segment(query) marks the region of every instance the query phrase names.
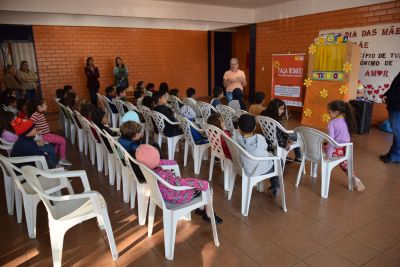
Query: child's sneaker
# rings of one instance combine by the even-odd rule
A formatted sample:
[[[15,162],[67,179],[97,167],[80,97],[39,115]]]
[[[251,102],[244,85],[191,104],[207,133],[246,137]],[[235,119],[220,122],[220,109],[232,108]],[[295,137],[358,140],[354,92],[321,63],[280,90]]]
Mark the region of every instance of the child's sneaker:
[[[358,178],[354,176],[353,179],[354,180],[354,184],[355,186],[357,191],[360,192],[365,190],[365,186],[364,185],[359,178]]]
[[[58,163],[59,165],[68,166],[72,165],[73,164],[65,159],[61,159]]]

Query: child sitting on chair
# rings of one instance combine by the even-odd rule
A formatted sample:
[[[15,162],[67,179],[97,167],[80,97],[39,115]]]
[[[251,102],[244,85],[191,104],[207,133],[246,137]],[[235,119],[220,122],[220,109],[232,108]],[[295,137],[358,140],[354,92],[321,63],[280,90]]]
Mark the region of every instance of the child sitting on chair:
[[[257,116],[261,114],[265,109],[264,105],[265,99],[265,94],[262,92],[256,92],[255,97],[255,104],[252,104],[249,109],[249,113],[254,116]]]
[[[176,122],[173,112],[170,108],[166,106],[167,100],[165,93],[158,92],[154,92],[156,93],[153,93],[153,100],[155,105],[154,110],[155,111],[160,113],[167,117],[167,119],[171,121],[172,122]],[[172,125],[166,122],[165,121],[164,135],[168,137],[172,137],[177,136],[182,134],[182,132],[178,125]],[[159,132],[157,131],[155,130],[155,132]]]
[[[186,190],[178,191],[171,189],[165,186],[161,183],[158,183],[161,194],[164,200],[171,203],[178,204],[183,204],[187,203],[191,201],[195,198],[201,196],[201,191],[207,191],[209,186],[208,182],[204,180],[195,178],[183,178],[176,176],[174,172],[170,170],[165,170],[160,167],[160,154],[158,150],[154,147],[150,145],[140,145],[136,151],[136,159],[143,164],[154,171],[157,175],[170,184],[174,186],[189,186],[195,188]],[[210,222],[209,218],[205,212],[196,211],[196,214],[201,214],[204,221]],[[215,215],[216,224],[222,223],[222,219]]]
[[[227,136],[232,137],[232,135],[228,130],[224,129],[224,124],[221,116],[220,113],[212,113],[207,120],[207,124],[213,125],[214,126],[224,131],[224,132]],[[220,143],[221,141],[221,146],[223,150],[225,157],[229,159],[232,159],[231,154],[227,145],[224,139],[221,137]]]
[[[141,145],[141,140],[143,136],[142,131],[142,127],[139,123],[132,121],[125,121],[120,127],[120,131],[121,135],[118,141],[125,149],[128,152],[133,155],[135,155],[135,152],[137,148]]]
[[[221,100],[224,96],[224,92],[222,88],[217,86],[213,88],[213,98],[210,102],[210,103],[214,108],[218,108],[221,104]]]
[[[265,139],[262,135],[254,133],[256,126],[256,122],[255,117],[249,114],[244,114],[239,118],[238,125],[240,133],[237,137],[237,141],[247,152],[253,156],[258,157],[262,157],[273,156],[268,151],[268,145]],[[266,174],[274,171],[273,161],[269,160],[261,161],[254,161],[245,157],[240,155],[244,170],[247,175],[251,173],[255,176]],[[278,176],[270,178],[271,185],[269,191],[273,197],[276,197],[279,188],[280,188]]]

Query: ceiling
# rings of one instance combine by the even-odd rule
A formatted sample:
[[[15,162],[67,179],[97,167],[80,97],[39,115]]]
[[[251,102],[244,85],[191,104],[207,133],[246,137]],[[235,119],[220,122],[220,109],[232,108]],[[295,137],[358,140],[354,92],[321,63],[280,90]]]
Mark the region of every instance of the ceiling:
[[[214,6],[233,7],[251,9],[264,7],[282,3],[285,2],[294,1],[292,0],[156,0],[154,1],[171,2],[187,3],[191,4],[208,5]]]

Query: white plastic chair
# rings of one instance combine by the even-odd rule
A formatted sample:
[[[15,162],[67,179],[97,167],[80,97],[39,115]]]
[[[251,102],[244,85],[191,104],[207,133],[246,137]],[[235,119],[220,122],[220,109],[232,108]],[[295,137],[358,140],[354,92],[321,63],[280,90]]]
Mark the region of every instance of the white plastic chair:
[[[109,115],[109,122],[110,126],[114,128],[118,127],[118,123],[119,113],[113,113],[110,105],[114,104],[113,102],[109,100],[106,96],[102,96],[103,100],[106,104],[106,108]]]
[[[200,109],[203,121],[206,122],[208,118],[212,113],[213,112],[218,113],[220,112],[216,109],[210,104],[205,102],[200,102],[200,101],[198,102]]]
[[[104,153],[102,145],[100,138],[102,137],[98,136],[97,135],[97,134],[92,123],[82,116],[80,116],[82,122],[83,120],[83,126],[88,134],[90,155],[92,165],[96,165],[95,164],[97,160],[97,169],[99,172],[103,172],[104,157],[103,155]]]
[[[140,112],[139,109],[134,105],[131,103],[127,101],[126,101],[122,103],[124,104],[123,105],[130,111],[133,111],[137,113],[139,116]]]
[[[144,94],[145,96],[149,96],[152,97],[153,93],[150,91],[146,89],[144,89]]]
[[[78,120],[75,113],[68,107],[66,107],[65,110],[66,113],[69,121],[70,121],[71,125],[71,143],[74,144],[76,139],[78,140],[78,145],[80,153],[81,152],[83,152],[83,148],[84,140],[83,136],[84,134],[84,130],[82,127],[82,126]]]
[[[191,107],[196,113],[196,117],[199,118],[201,117],[201,111],[197,101],[194,102],[193,100],[186,98],[183,101],[183,103]]]
[[[6,174],[4,168],[3,170],[4,187],[5,191],[6,201],[8,213],[9,215],[13,215],[14,209],[14,185],[10,175]],[[13,145],[10,145],[0,144],[0,149],[1,151],[5,151],[9,158]]]
[[[117,160],[115,155],[112,149],[112,145],[109,141],[108,136],[105,135],[105,132],[101,131],[96,125],[92,124],[92,125],[100,139],[103,149],[103,158],[105,173],[105,175],[109,174],[109,183],[110,185],[114,185],[115,181],[115,175],[117,171],[116,168],[116,162]],[[108,142],[109,148],[107,147],[107,143],[105,142]]]
[[[6,152],[8,156],[10,156],[11,151],[13,147],[14,143],[7,142],[7,141],[2,138],[0,138],[0,150],[2,150]]]
[[[7,158],[0,154],[0,166],[3,172],[4,179],[5,183],[8,212],[11,216],[13,213],[14,199],[15,197],[15,203],[18,223],[22,223],[22,202],[24,207],[26,223],[29,237],[34,239],[36,236],[36,224],[37,204],[41,201],[39,197],[25,181],[25,177],[21,174],[21,170],[14,164],[30,164],[34,163],[36,167],[51,172],[63,171],[63,168],[49,170],[44,156],[35,156],[15,157]],[[64,178],[56,179],[58,180],[47,181],[39,177],[38,181],[42,186],[43,188],[48,194],[57,193],[64,188],[68,189],[69,193],[73,195],[73,190],[68,179]]]
[[[178,122],[173,122],[169,120],[166,116],[156,111],[153,111],[152,114],[158,130],[159,131],[158,138],[158,144],[161,149],[162,142],[162,138],[164,138],[167,140],[168,152],[168,159],[173,161],[176,148],[179,141],[183,136],[183,134],[172,137],[168,137],[163,134],[163,133],[165,126],[165,122],[170,124],[173,125],[180,125],[180,123]]]
[[[265,116],[256,116],[256,119],[258,123],[261,127],[264,137],[271,142],[276,155],[280,157],[282,160],[282,167],[284,171],[287,156],[290,151],[296,148],[300,148],[300,138],[297,138],[298,141],[292,143],[290,146],[289,151],[284,148],[283,148],[278,145],[277,136],[277,129],[279,129],[283,132],[287,134],[293,134],[294,132],[295,131],[290,131],[285,129],[280,123],[273,119]]]
[[[209,124],[205,124],[204,127],[207,136],[210,143],[211,151],[211,156],[209,170],[209,181],[212,181],[215,158],[216,157],[221,160],[222,168],[224,172],[224,190],[227,191],[229,190],[229,178],[232,173],[232,161],[228,158],[226,158],[221,144],[222,137],[227,135],[220,129],[214,126]]]
[[[212,190],[202,191],[201,196],[194,198],[191,202],[183,204],[174,204],[166,202],[162,197],[158,185],[160,183],[169,188],[178,191],[182,190],[193,189],[193,187],[183,186],[172,186],[161,178],[155,173],[141,163],[135,162],[140,168],[150,188],[150,199],[148,225],[148,237],[152,235],[156,205],[163,210],[164,241],[166,259],[173,260],[174,256],[174,252],[176,232],[177,221],[192,211],[205,205],[208,215],[211,219],[211,223],[213,232],[214,243],[218,248],[219,243],[214,214],[212,200]]]
[[[232,195],[236,175],[241,173],[242,179],[242,195],[241,212],[243,216],[248,216],[249,209],[253,187],[256,185],[259,191],[263,191],[263,180],[269,179],[273,177],[278,176],[280,185],[281,205],[284,212],[287,212],[285,197],[285,194],[283,178],[283,173],[281,163],[281,159],[275,156],[257,157],[251,155],[246,151],[238,144],[230,138],[224,135],[223,137],[229,148],[232,158],[233,166],[232,171],[233,171],[230,175],[229,188],[228,199],[230,199]],[[244,171],[242,163],[240,156],[241,156],[253,161],[273,161],[273,166],[274,170],[273,172],[257,176],[253,176],[253,173],[248,174]]]
[[[321,198],[328,198],[330,181],[330,177],[332,169],[347,159],[348,169],[348,187],[351,192],[353,189],[353,182],[352,178],[353,170],[353,143],[338,143],[328,135],[315,129],[307,127],[298,127],[293,130],[299,133],[302,140],[302,160],[295,186],[298,187],[301,179],[302,173],[305,167],[305,161],[307,160],[311,162],[311,177],[317,177],[317,172],[318,164],[321,164]],[[323,148],[323,142],[326,141],[331,145],[335,147],[344,147],[346,150],[346,154],[342,157],[332,157],[324,155]]]
[[[210,147],[210,143],[200,144],[196,144],[193,137],[191,129],[191,127],[195,130],[199,132],[204,132],[204,130],[198,128],[194,123],[190,121],[186,118],[178,115],[176,115],[176,117],[179,121],[185,137],[184,162],[184,166],[188,165],[187,164],[188,153],[189,147],[190,145],[192,148],[192,152],[194,163],[194,173],[196,174],[200,174],[201,165],[203,157],[208,155],[204,153],[206,153],[208,148]]]
[[[225,127],[229,132],[234,133],[235,133],[235,127],[234,129],[233,119],[235,115],[236,114],[234,109],[228,106],[220,104],[220,110],[221,116],[223,120]]]
[[[143,115],[145,122],[144,128],[146,136],[146,144],[148,144],[149,143],[150,133],[153,133],[154,135],[154,140],[158,140],[158,136],[155,132],[154,134],[154,126],[152,116],[152,111],[148,108],[145,106],[142,105],[138,107],[138,108],[141,114]]]
[[[97,218],[100,229],[105,229],[108,239],[113,260],[118,259],[118,254],[108,214],[105,200],[100,193],[91,190],[86,173],[85,171],[71,171],[52,173],[40,170],[31,166],[26,166],[22,168],[22,172],[28,183],[39,196],[42,200],[48,212],[49,228],[51,245],[53,260],[53,266],[61,266],[64,235],[70,228],[92,218]],[[80,177],[85,192],[79,194],[56,196],[49,195],[38,181],[40,176],[44,179],[52,180],[55,179],[69,179],[75,177]]]
[[[238,117],[239,119],[242,115],[246,114],[248,114],[250,113],[246,111],[241,109],[236,109],[235,111],[237,119]]]

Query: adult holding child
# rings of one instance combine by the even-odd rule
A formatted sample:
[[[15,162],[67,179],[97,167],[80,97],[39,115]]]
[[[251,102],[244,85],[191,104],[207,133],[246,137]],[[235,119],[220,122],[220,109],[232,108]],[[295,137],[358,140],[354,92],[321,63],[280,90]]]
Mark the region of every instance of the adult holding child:
[[[121,58],[120,57],[116,57],[115,62],[115,66],[113,70],[114,77],[115,81],[115,85],[116,87],[127,88],[129,87],[128,74],[128,69],[124,64]]]
[[[100,87],[99,76],[99,72],[98,68],[94,66],[94,61],[92,57],[88,57],[86,61],[85,72],[85,73],[87,77],[87,89],[88,87],[91,103],[97,107],[97,94]]]
[[[247,85],[245,73],[241,70],[239,68],[239,62],[237,58],[232,58],[230,61],[230,70],[226,71],[223,77],[223,82],[224,86],[226,89],[226,96],[228,103],[233,99],[232,93],[235,88],[239,88],[243,91],[243,87]]]

